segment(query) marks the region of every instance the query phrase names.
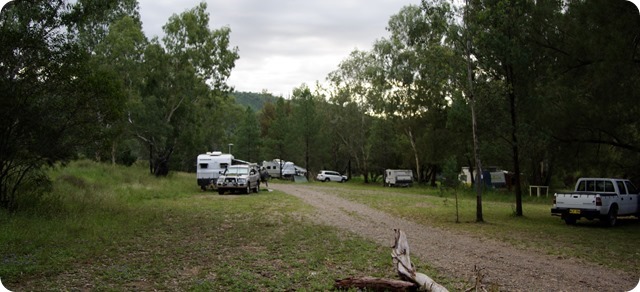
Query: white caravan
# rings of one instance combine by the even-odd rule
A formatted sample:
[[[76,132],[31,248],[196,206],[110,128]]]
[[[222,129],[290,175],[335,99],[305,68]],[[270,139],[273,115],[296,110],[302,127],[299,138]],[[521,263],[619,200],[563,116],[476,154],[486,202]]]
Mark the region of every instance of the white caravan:
[[[215,187],[215,184],[221,172],[223,172],[229,166],[233,164],[234,159],[233,155],[229,154],[224,154],[221,152],[207,152],[206,154],[202,154],[198,155],[197,160],[197,182],[201,189],[205,190],[209,187]]]
[[[278,159],[275,159],[271,161],[263,161],[262,165],[267,171],[271,177],[277,178],[281,178],[281,173],[283,178],[293,178],[294,175],[304,176],[306,174],[307,170],[303,168],[296,166],[293,162],[289,162]]]
[[[385,172],[385,181],[384,185],[392,187],[395,186],[402,186],[407,187],[412,186],[413,180],[413,175],[412,170],[387,169]]]

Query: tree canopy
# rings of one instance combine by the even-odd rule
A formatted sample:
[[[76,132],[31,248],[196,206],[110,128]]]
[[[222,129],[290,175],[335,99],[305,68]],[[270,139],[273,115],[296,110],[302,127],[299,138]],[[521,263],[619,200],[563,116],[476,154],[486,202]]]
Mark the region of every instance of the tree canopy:
[[[231,27],[211,28],[206,2],[168,18],[162,38],[147,38],[142,29],[137,1],[43,0],[11,2],[0,15],[0,140],[0,208],[17,209],[22,194],[43,192],[46,166],[79,158],[130,164],[139,159],[148,163],[150,173],[161,176],[172,170],[193,171],[197,154],[216,150],[223,151],[232,143],[236,157],[253,162],[280,158],[304,166],[312,175],[323,169],[337,170],[375,184],[385,168],[413,168],[420,183],[435,185],[445,171],[449,179],[457,168],[474,165],[471,107],[473,101],[477,124],[478,152],[484,164],[502,167],[513,175],[512,185],[517,214],[522,216],[521,197],[526,185],[568,186],[579,176],[618,176],[640,181],[640,141],[637,100],[640,96],[640,13],[631,3],[622,0],[560,1],[506,0],[469,0],[467,7],[456,1],[430,0],[403,8],[388,19],[387,34],[372,42],[371,50],[353,50],[326,78],[324,85],[295,87],[289,99],[267,93],[236,92],[226,83],[239,57],[239,49],[230,46]]]

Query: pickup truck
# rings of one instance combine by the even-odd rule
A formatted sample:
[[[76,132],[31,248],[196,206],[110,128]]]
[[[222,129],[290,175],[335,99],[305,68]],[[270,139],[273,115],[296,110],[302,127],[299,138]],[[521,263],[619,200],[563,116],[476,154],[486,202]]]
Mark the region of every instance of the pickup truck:
[[[618,216],[629,216],[633,215],[637,217],[640,215],[640,196],[637,189],[629,180],[612,178],[581,178],[576,182],[575,191],[571,193],[556,193],[554,196],[554,203],[550,213],[555,216],[560,216],[567,224],[572,225],[581,218],[585,218],[590,220],[597,219],[605,226],[615,226]]]
[[[252,191],[258,193],[260,189],[260,177],[256,167],[249,165],[233,165],[227,167],[224,172],[223,171],[215,183],[219,194],[222,195],[227,191],[234,192],[243,192],[248,194]]]

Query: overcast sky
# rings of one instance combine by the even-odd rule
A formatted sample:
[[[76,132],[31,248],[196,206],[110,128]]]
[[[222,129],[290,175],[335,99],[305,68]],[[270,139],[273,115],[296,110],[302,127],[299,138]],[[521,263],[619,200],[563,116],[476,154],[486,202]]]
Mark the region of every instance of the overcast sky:
[[[420,0],[319,0],[311,1],[289,0],[207,0],[208,10],[211,20],[210,28],[231,27],[231,45],[238,47],[240,56],[231,74],[228,83],[238,91],[260,92],[264,89],[275,95],[289,97],[293,89],[304,83],[314,90],[316,81],[324,82],[328,73],[336,69],[339,63],[355,49],[370,50],[374,40],[389,36],[385,28],[391,15],[398,13],[402,7],[410,4],[419,5]],[[181,13],[196,6],[201,0],[139,0],[144,33],[150,38],[163,35],[162,27],[171,15]]]

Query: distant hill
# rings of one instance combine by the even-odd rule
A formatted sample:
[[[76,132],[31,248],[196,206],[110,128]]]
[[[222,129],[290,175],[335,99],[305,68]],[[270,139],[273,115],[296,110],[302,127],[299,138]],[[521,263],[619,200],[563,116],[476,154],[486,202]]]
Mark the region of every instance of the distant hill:
[[[265,103],[270,102],[275,103],[278,98],[269,93],[264,93],[242,92],[235,92],[231,95],[234,96],[237,103],[241,105],[251,107],[254,111],[258,111],[262,109]]]

